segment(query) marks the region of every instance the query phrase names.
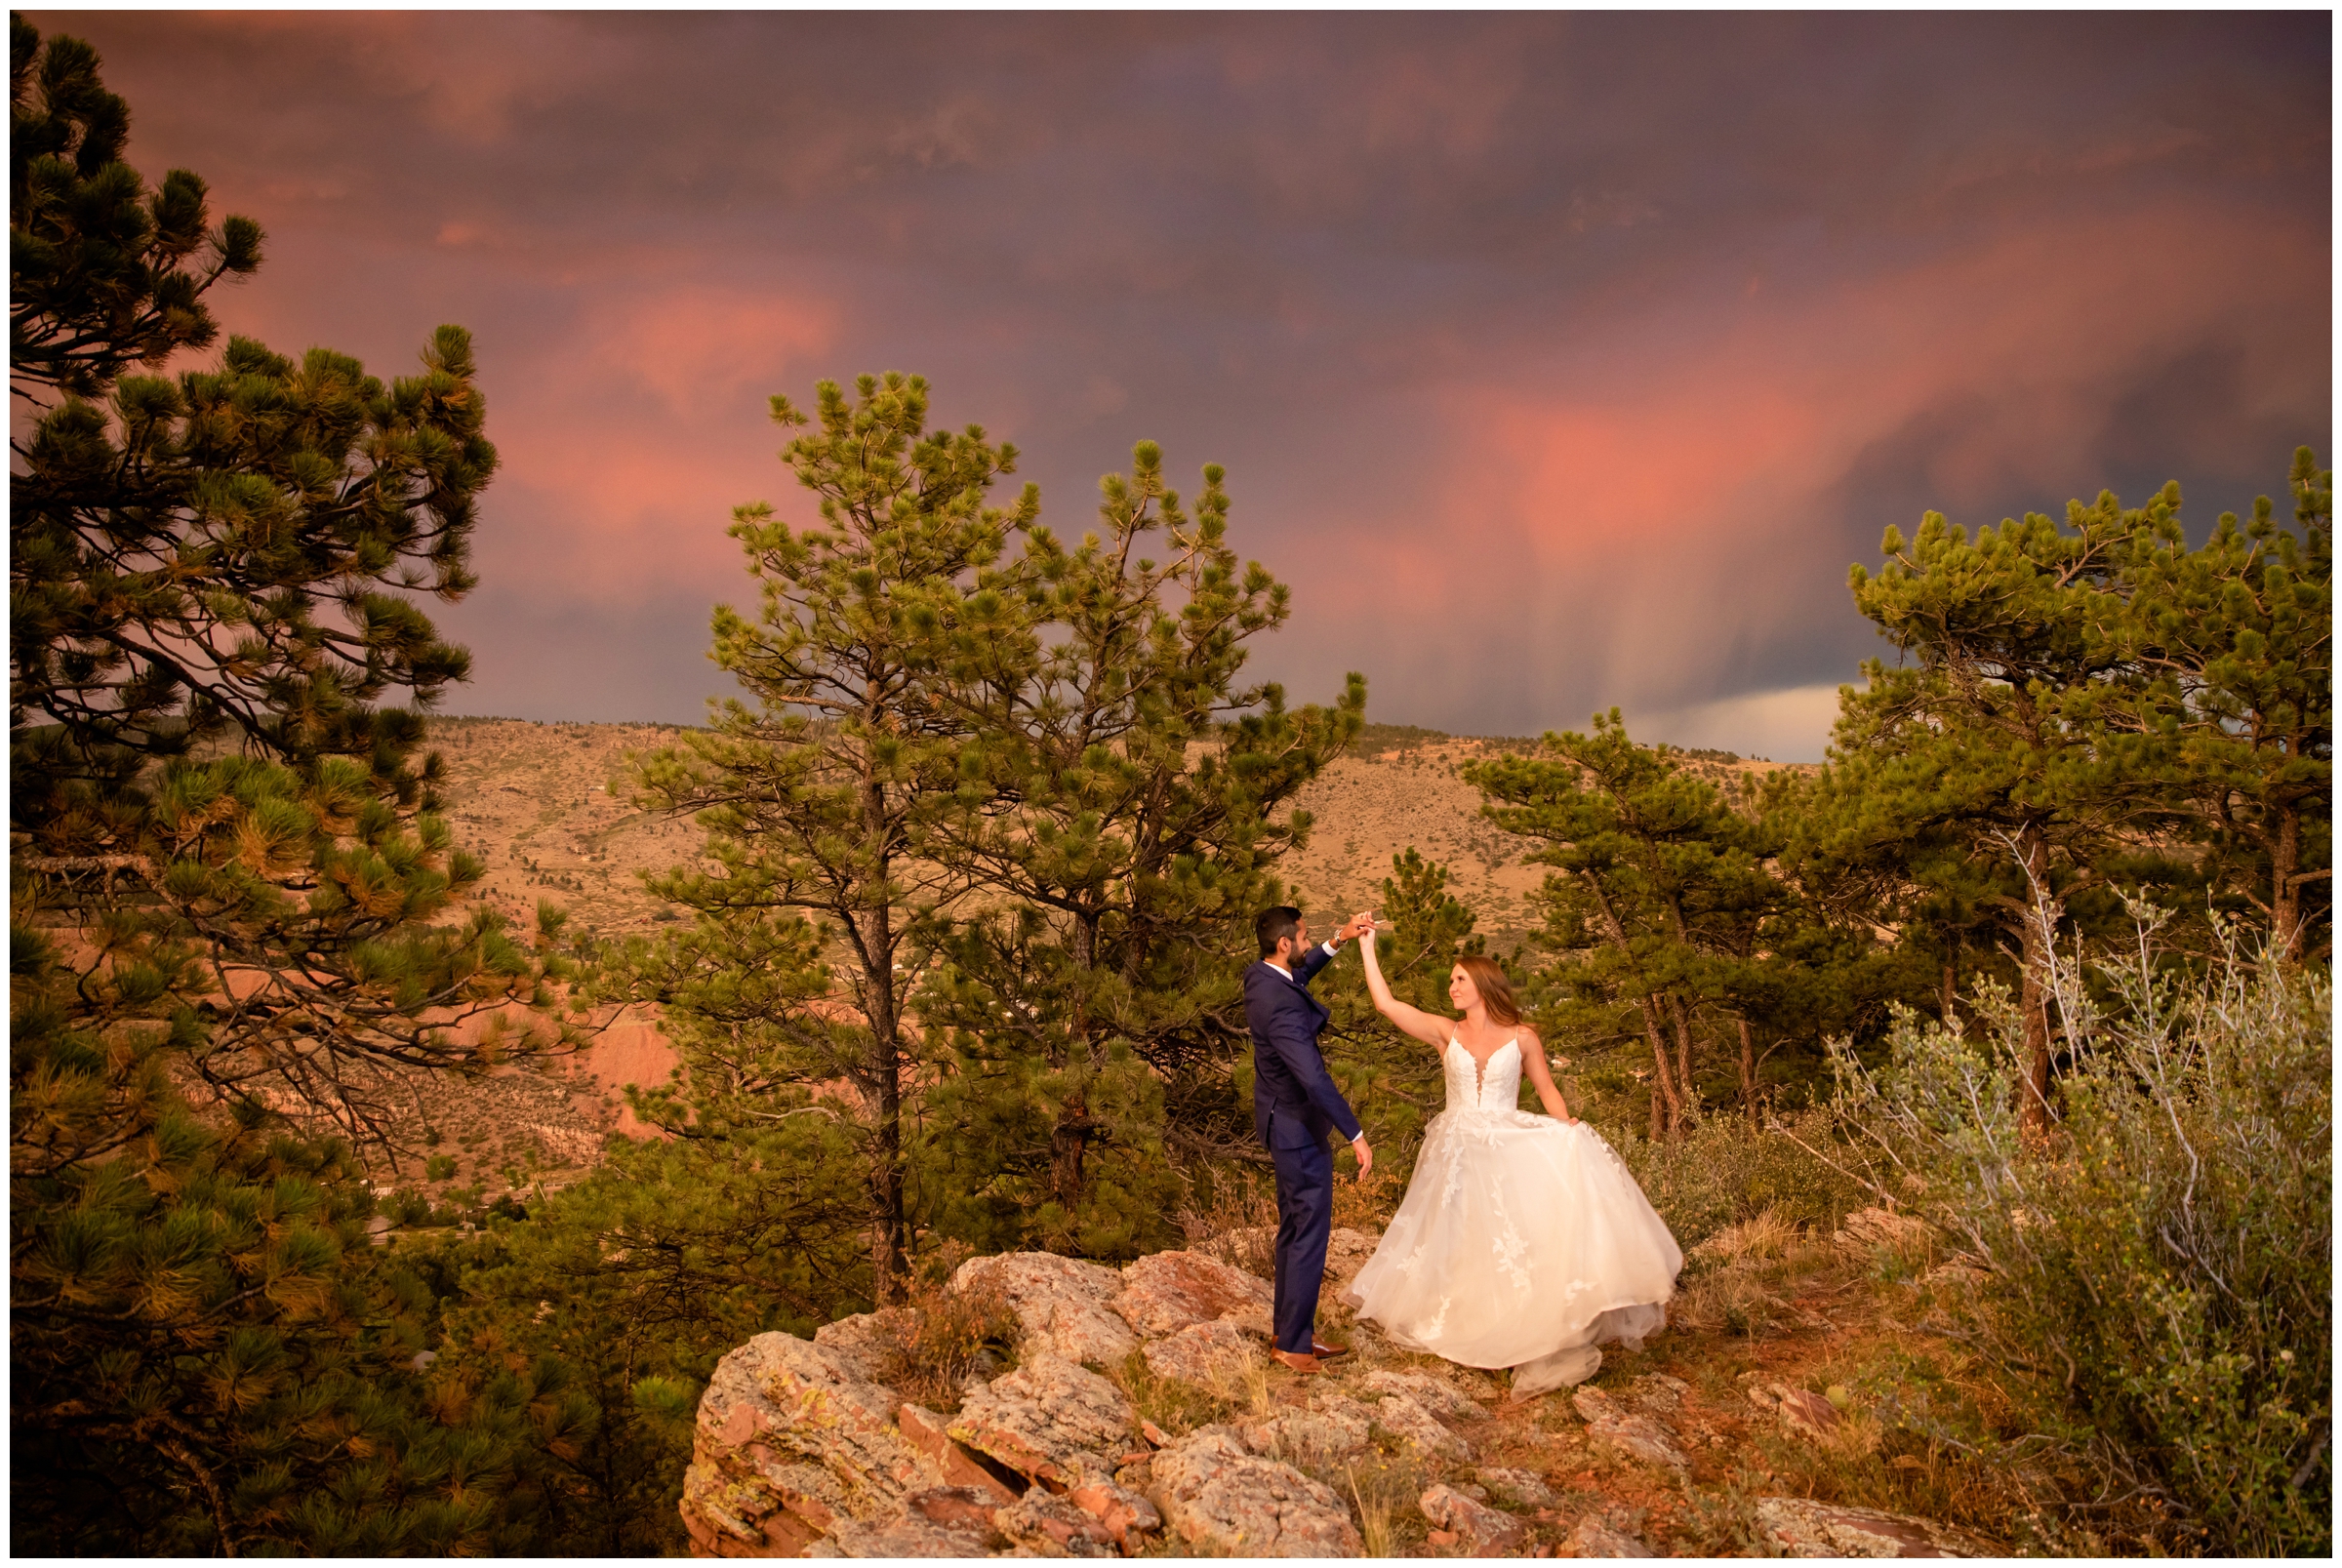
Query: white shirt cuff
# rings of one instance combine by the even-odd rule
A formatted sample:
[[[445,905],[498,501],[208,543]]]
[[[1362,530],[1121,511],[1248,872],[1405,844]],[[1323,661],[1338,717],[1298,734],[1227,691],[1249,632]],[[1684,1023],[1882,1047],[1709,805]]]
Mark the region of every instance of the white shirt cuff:
[[[1330,939],[1322,944],[1325,953],[1330,957],[1338,955],[1338,950],[1334,942]]]

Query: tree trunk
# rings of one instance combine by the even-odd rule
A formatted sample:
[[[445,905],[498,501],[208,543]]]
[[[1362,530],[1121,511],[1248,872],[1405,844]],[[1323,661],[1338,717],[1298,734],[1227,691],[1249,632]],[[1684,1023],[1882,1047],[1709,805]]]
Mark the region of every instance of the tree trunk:
[[[1077,1097],[1067,1104],[1059,1124],[1052,1132],[1052,1188],[1055,1198],[1067,1211],[1070,1219],[1076,1211],[1082,1194],[1086,1148],[1097,1126],[1096,1122],[1087,1116],[1082,1102]]]
[[[1051,1136],[1051,1186],[1054,1198],[1065,1208],[1070,1218],[1078,1211],[1085,1180],[1086,1149],[1099,1125],[1088,1115],[1085,1098],[1077,1092],[1066,1101]],[[1084,909],[1075,913],[1070,936],[1073,961],[1084,973],[1096,968],[1101,911]],[[1070,1026],[1068,1060],[1052,1064],[1061,1071],[1071,1065],[1071,1053],[1088,1053],[1086,991],[1076,991]]]
[[[1756,1077],[1756,1061],[1753,1027],[1746,1018],[1736,1019],[1740,1048],[1740,1076],[1744,1107],[1753,1131],[1761,1127]]]
[[[1693,1043],[1689,1010],[1678,993],[1669,992],[1668,1001],[1676,1037],[1676,1083],[1680,1105],[1679,1119],[1687,1120],[1697,1106],[1697,1099],[1692,1071]]]
[[[1957,1027],[1955,1009],[1958,975],[1958,948],[1953,946],[1948,951],[1941,967],[1941,991],[1940,1014],[1943,1025],[1948,1030]]]
[[[2296,871],[2300,859],[2300,807],[2298,801],[2287,801],[2278,808],[2279,826],[2271,851],[2273,879],[2271,910],[2272,916],[2271,948],[2278,960],[2293,958],[2301,940],[2301,880]]]
[[[2046,1136],[2052,1122],[2048,1093],[2050,1081],[2050,1033],[2047,1013],[2051,992],[2046,983],[2053,954],[2050,947],[2062,907],[2047,895],[2048,854],[2037,828],[2028,827],[2018,842],[2029,873],[2028,904],[2022,914],[2022,947],[2020,1006],[2024,1031],[2019,1082],[2016,1087],[2021,1134],[2036,1141]]]
[[[874,1090],[876,1118],[869,1178],[872,1209],[871,1252],[874,1289],[881,1306],[902,1301],[909,1272],[901,1126],[903,1106],[900,1032],[893,986],[891,940],[872,946],[887,973],[871,977],[869,1022],[871,1032],[871,1052],[868,1067]],[[883,940],[887,935],[887,910],[879,909],[866,916]]]
[[[1651,1134],[1654,1141],[1680,1133],[1683,1122],[1683,1101],[1674,1081],[1654,995],[1646,993],[1639,998],[1647,1035],[1654,1054],[1654,1078],[1652,1086]],[[1622,952],[1633,952],[1625,933],[1612,907],[1605,889],[1591,871],[1580,872],[1600,912],[1608,935]]]
[[[856,912],[872,1049],[868,1066],[874,1093],[876,1121],[869,1177],[871,1203],[871,1252],[874,1293],[880,1305],[892,1305],[906,1299],[909,1273],[905,1178],[901,1126],[903,1102],[901,1018],[894,964],[897,940],[891,923],[891,906],[881,902]],[[861,785],[864,832],[872,859],[866,890],[883,890],[891,884],[890,824],[885,784],[868,771],[867,758]],[[869,716],[875,730],[884,716],[874,711]]]
[[[1653,1138],[1675,1138],[1680,1134],[1684,1121],[1683,1100],[1674,1079],[1655,998],[1646,994],[1640,1000],[1648,1039],[1654,1054],[1653,1101],[1651,1117]]]

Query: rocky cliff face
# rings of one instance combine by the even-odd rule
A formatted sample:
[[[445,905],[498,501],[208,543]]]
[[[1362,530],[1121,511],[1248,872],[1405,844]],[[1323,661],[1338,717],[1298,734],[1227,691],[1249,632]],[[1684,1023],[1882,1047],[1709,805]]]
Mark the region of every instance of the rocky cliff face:
[[[1535,1401],[1567,1424],[1505,1421],[1497,1380],[1397,1349],[1361,1323],[1348,1328],[1355,1351],[1300,1380],[1266,1360],[1271,1283],[1199,1252],[1166,1252],[1117,1269],[1038,1253],[972,1260],[950,1288],[989,1287],[1010,1302],[1025,1331],[1016,1370],[967,1385],[959,1413],[948,1418],[909,1402],[879,1381],[873,1316],[828,1324],[813,1342],[764,1334],[723,1358],[703,1399],[680,1509],[700,1554],[726,1556],[1091,1556],[1135,1555],[1351,1556],[1393,1548],[1390,1502],[1357,1486],[1359,1471],[1405,1475],[1431,1548],[1465,1555],[1647,1555],[1631,1511],[1569,1489],[1559,1473],[1592,1462],[1634,1469],[1673,1489],[1690,1474],[1683,1383],[1654,1375]],[[1791,1499],[1758,1499],[1754,1517],[1773,1549],[1802,1555],[1964,1555],[1989,1548],[1928,1522]],[[1140,1411],[1128,1389],[1188,1386],[1235,1418],[1171,1430]],[[1818,1419],[1785,1388],[1751,1388],[1751,1411],[1794,1429]],[[1337,1285],[1371,1254],[1373,1237],[1338,1231],[1327,1272]],[[1525,1444],[1542,1468],[1491,1461],[1520,1457]]]

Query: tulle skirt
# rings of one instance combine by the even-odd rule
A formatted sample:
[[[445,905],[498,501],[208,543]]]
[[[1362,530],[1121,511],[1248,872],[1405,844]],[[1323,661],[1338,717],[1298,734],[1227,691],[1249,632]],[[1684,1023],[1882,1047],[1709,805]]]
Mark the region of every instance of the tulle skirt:
[[[1517,1110],[1449,1110],[1430,1122],[1407,1194],[1373,1254],[1343,1298],[1401,1347],[1478,1368],[1516,1368],[1513,1391],[1517,1397],[1583,1381],[1598,1367],[1602,1343],[1634,1347],[1662,1327],[1682,1259],[1675,1239],[1614,1150],[1591,1127]]]

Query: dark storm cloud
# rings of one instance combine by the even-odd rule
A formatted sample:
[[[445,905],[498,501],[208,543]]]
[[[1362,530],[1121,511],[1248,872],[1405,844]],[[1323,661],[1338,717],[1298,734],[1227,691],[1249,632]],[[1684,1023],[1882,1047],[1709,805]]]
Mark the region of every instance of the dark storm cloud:
[[[1061,530],[1089,516],[1095,476],[1152,436],[1178,471],[1229,464],[1238,543],[1295,584],[1296,620],[1259,658],[1304,700],[1365,668],[1379,716],[1482,731],[1529,731],[1614,703],[1680,739],[1814,754],[1835,684],[1878,645],[1847,604],[1844,566],[1929,505],[1970,522],[2180,477],[2199,521],[2280,483],[2291,444],[2330,445],[2329,32],[2321,17],[1486,17],[110,16],[38,17],[96,41],[137,116],[132,153],[149,172],[183,163],[272,231],[267,268],[222,314],[283,347],[329,341],[395,369],[442,318],[474,328],[505,462],[479,540],[482,595],[444,617],[478,656],[464,709],[689,718],[720,680],[700,657],[707,602],[746,597],[723,523],[737,502],[791,503],[762,395],[884,367],[929,374],[939,416],[1017,440]]]

